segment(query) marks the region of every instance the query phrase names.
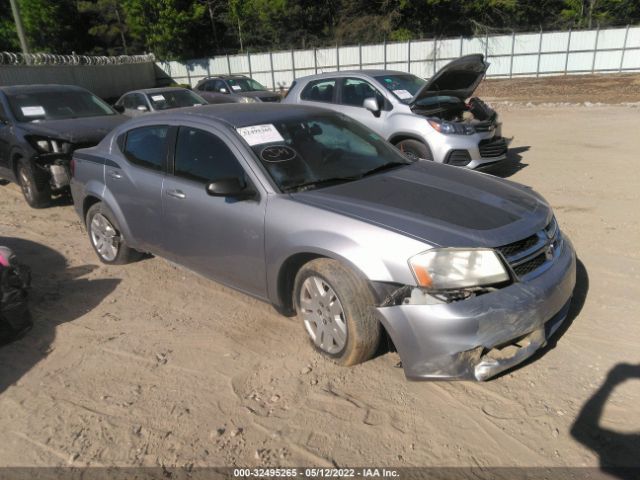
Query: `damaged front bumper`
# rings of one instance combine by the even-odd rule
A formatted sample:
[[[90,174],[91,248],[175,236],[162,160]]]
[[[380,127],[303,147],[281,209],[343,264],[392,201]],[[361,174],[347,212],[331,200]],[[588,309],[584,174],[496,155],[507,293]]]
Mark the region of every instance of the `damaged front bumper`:
[[[565,238],[561,252],[546,271],[535,278],[525,282],[518,282],[493,292],[454,302],[429,305],[409,304],[378,307],[382,322],[391,337],[398,352],[407,378],[414,380],[427,379],[443,379],[486,380],[524,361],[545,345],[548,338],[556,331],[567,316],[576,278],[576,257],[570,241]]]
[[[60,190],[69,186],[71,177],[70,166],[70,155],[66,153],[43,153],[35,156],[33,159],[36,165],[50,175],[50,182],[52,190]]]

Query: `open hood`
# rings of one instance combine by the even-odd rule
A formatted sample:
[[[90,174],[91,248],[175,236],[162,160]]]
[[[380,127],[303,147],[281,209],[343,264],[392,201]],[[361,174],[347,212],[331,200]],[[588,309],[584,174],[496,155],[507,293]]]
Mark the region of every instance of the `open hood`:
[[[464,101],[472,95],[484,76],[489,66],[481,53],[464,56],[452,61],[439,70],[415,95],[409,105],[413,105],[425,98],[438,95],[445,95],[457,97]]]

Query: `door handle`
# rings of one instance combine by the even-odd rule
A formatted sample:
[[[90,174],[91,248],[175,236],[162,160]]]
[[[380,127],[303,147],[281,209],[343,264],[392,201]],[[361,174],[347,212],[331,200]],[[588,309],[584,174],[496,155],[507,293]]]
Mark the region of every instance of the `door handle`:
[[[180,199],[184,199],[186,198],[186,194],[179,190],[167,190],[167,195],[174,198]]]
[[[109,176],[115,179],[118,179],[122,178],[122,174],[117,171],[113,170],[110,170],[109,172]]]

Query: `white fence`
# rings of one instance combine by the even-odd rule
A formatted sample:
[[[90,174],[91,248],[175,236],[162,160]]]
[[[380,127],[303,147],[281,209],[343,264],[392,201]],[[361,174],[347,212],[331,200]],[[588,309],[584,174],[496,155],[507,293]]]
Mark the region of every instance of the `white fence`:
[[[206,76],[221,74],[244,74],[250,76],[271,89],[287,88],[295,78],[324,72],[370,68],[391,69],[409,72],[426,79],[449,61],[465,54],[483,53],[491,65],[487,73],[488,77],[514,77],[590,73],[614,73],[640,70],[640,26],[628,26],[621,28],[569,31],[523,33],[410,41],[406,42],[283,51],[254,54],[227,55],[181,62],[157,62],[157,66],[177,82],[193,85]]]

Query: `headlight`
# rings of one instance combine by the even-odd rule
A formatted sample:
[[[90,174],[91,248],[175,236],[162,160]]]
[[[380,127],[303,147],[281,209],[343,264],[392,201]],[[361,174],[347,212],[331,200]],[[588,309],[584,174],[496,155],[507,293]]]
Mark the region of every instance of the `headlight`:
[[[471,135],[475,133],[475,128],[471,125],[463,123],[456,123],[436,120],[432,119],[428,119],[429,124],[437,131],[440,133],[445,134]]]
[[[32,145],[37,150],[41,153],[69,153],[71,150],[71,143],[65,141],[43,137],[39,137],[29,137],[28,139]]]
[[[417,255],[409,259],[409,264],[419,286],[427,289],[440,290],[456,289],[483,286],[500,283],[509,280],[509,275],[500,259],[494,250],[481,248],[475,249],[441,248],[435,248]]]
[[[241,97],[240,102],[243,103],[257,103],[258,101],[258,100],[252,97]]]

